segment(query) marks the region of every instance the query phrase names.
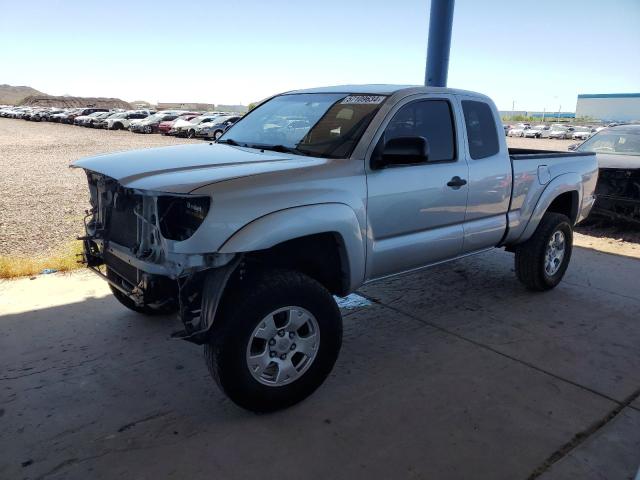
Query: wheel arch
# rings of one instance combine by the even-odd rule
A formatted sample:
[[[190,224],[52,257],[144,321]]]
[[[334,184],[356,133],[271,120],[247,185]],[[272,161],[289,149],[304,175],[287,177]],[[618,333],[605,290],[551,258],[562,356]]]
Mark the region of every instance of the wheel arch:
[[[242,253],[251,258],[269,259],[269,263],[286,264],[291,268],[291,259],[310,260],[313,265],[328,255],[329,265],[334,259],[339,265],[339,281],[331,280],[320,275],[318,279],[334,293],[343,295],[348,293],[362,283],[365,273],[365,247],[363,231],[352,208],[345,204],[332,203],[301,206],[270,213],[247,224],[227,239],[219,249],[219,253]],[[330,268],[335,275],[335,265]],[[278,260],[277,256],[284,257]]]
[[[583,197],[583,190],[581,177],[576,173],[566,173],[555,178],[549,183],[542,193],[523,232],[515,243],[521,243],[531,237],[538,226],[544,214],[548,211],[565,214],[570,218],[572,224],[576,223],[580,207],[580,203]]]

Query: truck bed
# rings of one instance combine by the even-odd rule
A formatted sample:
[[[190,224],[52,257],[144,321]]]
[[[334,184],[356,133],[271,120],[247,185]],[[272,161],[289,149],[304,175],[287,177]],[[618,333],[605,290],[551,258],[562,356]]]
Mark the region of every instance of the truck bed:
[[[520,239],[546,186],[554,179],[564,174],[581,175],[583,182],[589,181],[592,185],[585,189],[591,192],[595,187],[597,175],[588,172],[597,172],[597,163],[595,154],[588,152],[553,151],[516,148],[508,148],[513,177],[512,190],[512,197],[508,215],[509,230],[506,238],[506,242],[515,242]]]

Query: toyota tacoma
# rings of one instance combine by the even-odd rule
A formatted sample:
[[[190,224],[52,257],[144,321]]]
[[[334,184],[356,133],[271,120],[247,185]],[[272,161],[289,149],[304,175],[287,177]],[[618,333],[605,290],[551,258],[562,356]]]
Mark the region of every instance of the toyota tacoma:
[[[470,92],[445,88],[370,85],[330,87],[289,92],[268,98],[229,129],[216,142],[109,154],[78,160],[73,166],[86,170],[91,204],[85,220],[84,263],[108,281],[115,298],[130,310],[150,315],[176,312],[184,328],[173,335],[204,346],[205,358],[212,376],[227,395],[240,406],[255,411],[277,410],[299,402],[318,388],[333,368],[341,346],[342,318],[334,296],[346,296],[364,284],[499,247],[514,253],[516,275],[527,288],[540,292],[555,287],[563,278],[572,254],[572,227],[585,218],[593,206],[598,166],[593,152],[555,152],[507,148],[498,111],[489,97]]]

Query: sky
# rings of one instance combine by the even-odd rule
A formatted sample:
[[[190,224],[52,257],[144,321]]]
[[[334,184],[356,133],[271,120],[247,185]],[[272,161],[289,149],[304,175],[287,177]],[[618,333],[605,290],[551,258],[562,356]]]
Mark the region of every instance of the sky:
[[[0,84],[27,85],[53,95],[101,96],[155,102],[203,102],[219,104],[246,104],[283,91],[316,86],[371,83],[423,84],[430,0],[325,0],[312,2],[303,0],[154,1],[0,0]],[[501,110],[574,111],[578,93],[640,93],[640,0],[540,0],[534,1],[456,0],[448,86],[489,94]]]

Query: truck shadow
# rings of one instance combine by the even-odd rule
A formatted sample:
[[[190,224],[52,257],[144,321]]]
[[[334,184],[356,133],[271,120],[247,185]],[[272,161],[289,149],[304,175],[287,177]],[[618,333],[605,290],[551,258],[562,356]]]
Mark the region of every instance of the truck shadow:
[[[544,409],[560,411],[574,407],[556,376],[614,398],[622,398],[640,386],[640,323],[640,292],[636,285],[640,274],[640,262],[578,248],[565,281],[553,291],[538,295],[527,291],[514,278],[511,256],[498,251],[364,287],[359,292],[373,303],[345,311],[343,349],[333,374],[315,394],[302,404],[274,415],[258,416],[240,410],[224,397],[209,376],[199,347],[168,338],[180,326],[174,317],[143,317],[126,310],[109,296],[1,318],[2,386],[0,444],[11,445],[0,464],[9,465],[6,455],[15,455],[8,472],[13,475],[22,451],[44,459],[40,468],[50,468],[56,457],[51,448],[74,457],[126,450],[132,440],[139,448],[159,449],[179,443],[200,442],[203,436],[217,442],[270,426],[275,430],[261,433],[267,441],[283,441],[277,434],[283,419],[303,418],[311,430],[334,421],[367,423],[383,414],[398,421],[405,410],[432,420],[445,412],[469,408],[469,399],[483,394],[498,399],[507,421],[513,409],[532,411],[532,421],[539,422]],[[518,397],[520,382],[532,382],[534,393]],[[401,436],[408,427],[392,424],[387,427]],[[333,437],[320,434],[324,446],[329,449]],[[471,430],[464,438],[480,434]],[[431,430],[425,426],[416,436]],[[510,375],[518,380],[504,383]],[[541,370],[555,376],[546,378]]]

